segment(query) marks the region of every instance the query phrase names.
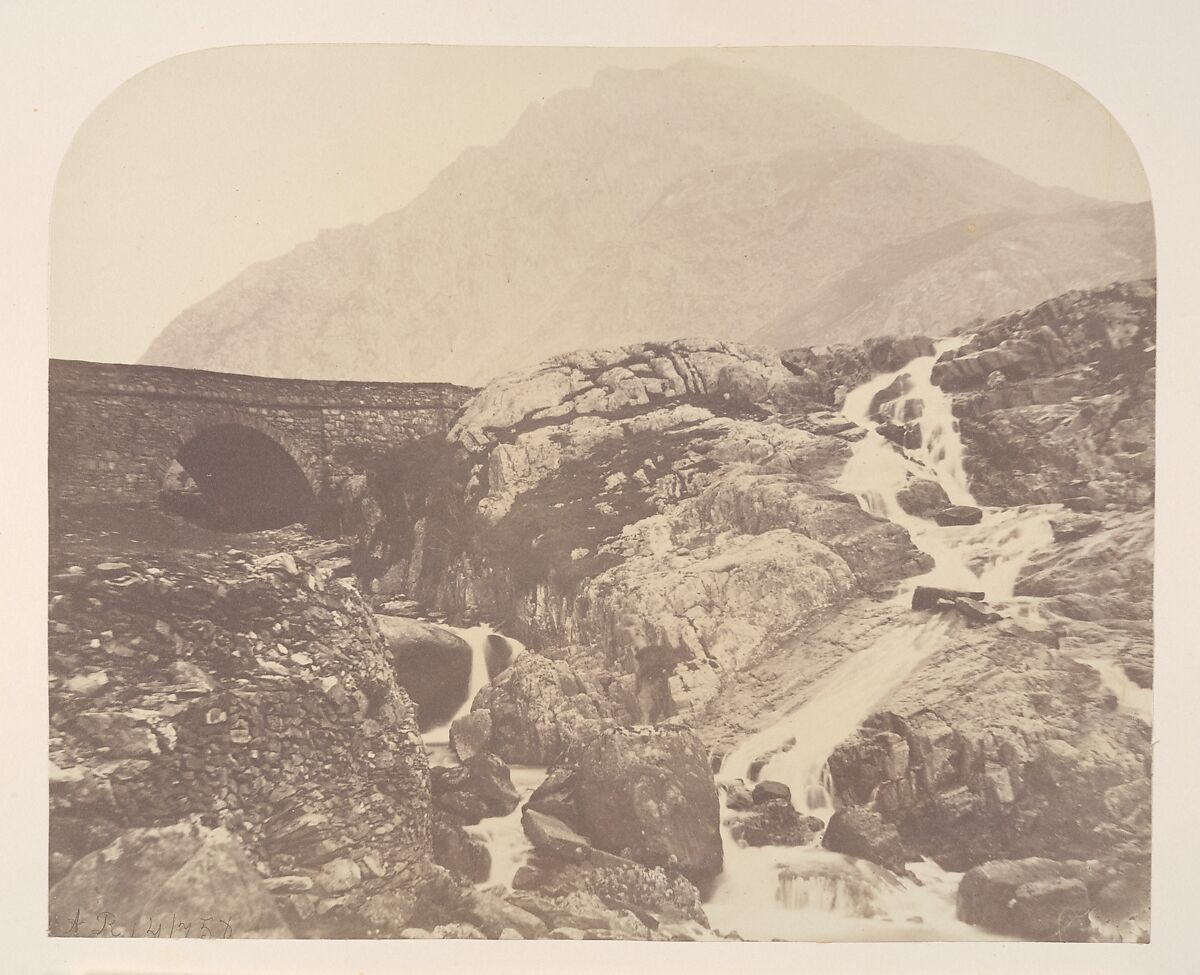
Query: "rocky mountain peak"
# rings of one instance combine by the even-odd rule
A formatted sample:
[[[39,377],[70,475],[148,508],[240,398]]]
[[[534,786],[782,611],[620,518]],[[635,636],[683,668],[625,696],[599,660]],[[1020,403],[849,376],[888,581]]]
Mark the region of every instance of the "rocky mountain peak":
[[[943,334],[977,316],[992,317],[1027,307],[1062,291],[1153,274],[1153,245],[1149,206],[1104,206],[1064,190],[1039,187],[966,149],[908,143],[792,78],[690,58],[663,70],[603,69],[589,87],[565,91],[530,107],[500,143],[463,152],[412,203],[369,224],[328,231],[284,256],[255,265],[175,319],[146,351],[145,362],[269,375],[320,378],[458,381],[475,384],[566,350],[699,335],[789,347],[894,333]]]

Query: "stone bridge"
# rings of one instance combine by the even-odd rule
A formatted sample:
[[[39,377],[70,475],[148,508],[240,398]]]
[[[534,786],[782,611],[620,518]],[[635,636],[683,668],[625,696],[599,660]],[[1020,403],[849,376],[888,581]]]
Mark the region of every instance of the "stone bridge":
[[[356,472],[364,457],[401,443],[448,430],[458,409],[477,392],[470,388],[441,383],[350,382],[278,379],[165,367],[51,360],[49,370],[49,477],[51,502],[149,503],[156,500],[177,463],[202,488],[215,485],[217,494],[291,492],[319,500],[341,477]]]

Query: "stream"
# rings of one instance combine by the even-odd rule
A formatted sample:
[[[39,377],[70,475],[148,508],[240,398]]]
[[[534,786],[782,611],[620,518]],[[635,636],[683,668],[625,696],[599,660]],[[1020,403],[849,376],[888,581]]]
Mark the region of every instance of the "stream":
[[[532,766],[510,766],[511,780],[520,795],[520,802],[514,811],[505,816],[485,818],[477,824],[465,826],[466,831],[486,844],[492,860],[488,878],[475,886],[482,889],[498,885],[510,887],[517,871],[526,861],[533,850],[521,823],[521,811],[526,801],[546,777],[547,768]],[[470,712],[475,696],[489,681],[485,650],[490,637],[499,637],[507,641],[511,649],[510,662],[526,649],[521,642],[505,635],[485,624],[464,628],[442,624],[443,628],[462,638],[472,648],[472,664],[466,697],[450,721],[426,731],[422,734],[431,766],[455,765],[457,761],[449,742],[450,724]]]
[[[876,377],[849,393],[841,411],[869,432],[857,442],[836,488],[855,494],[865,511],[905,527],[916,546],[935,560],[930,572],[904,582],[892,600],[907,609],[917,585],[984,591],[990,606],[1000,606],[1011,597],[1022,564],[1053,539],[1048,520],[1059,505],[984,510],[979,525],[945,527],[905,512],[896,498],[913,477],[937,480],[952,503],[980,507],[969,490],[963,465],[964,450],[948,396],[929,379],[938,356],[966,339],[949,339],[939,343],[934,355],[916,359],[898,371]],[[704,908],[714,927],[758,940],[982,940],[992,936],[957,919],[954,905],[960,874],[947,873],[928,860],[908,865],[919,884],[872,864],[814,846],[743,846],[733,839],[729,827],[739,814],[722,808],[725,868]],[[827,821],[834,809],[826,767],[827,759],[928,657],[943,648],[953,621],[943,614],[911,614],[911,619],[845,659],[804,693],[793,709],[736,747],[723,759],[719,780],[751,782],[751,766],[770,755],[755,778],[786,783],[798,811]],[[897,417],[920,418],[921,446],[906,454],[878,433],[869,414],[873,398],[902,375],[909,377],[894,410]]]
[[[932,655],[944,648],[955,621],[948,615],[909,612],[916,585],[983,591],[990,606],[1017,615],[1036,614],[1036,608],[1012,597],[1018,575],[1030,556],[1054,542],[1049,519],[1064,509],[1057,504],[986,508],[972,497],[964,469],[964,449],[948,396],[930,380],[938,355],[967,341],[965,337],[941,340],[934,353],[869,381],[848,394],[841,412],[869,432],[856,443],[836,488],[856,495],[863,510],[904,527],[935,564],[926,574],[905,581],[891,600],[905,608],[907,621],[841,661],[777,718],[725,755],[717,782],[775,780],[788,785],[797,811],[827,821],[835,808],[826,766],[830,754]],[[721,789],[724,868],[703,905],[714,929],[752,939],[809,941],[1006,940],[956,919],[955,900],[961,875],[944,871],[929,860],[908,864],[914,882],[873,864],[815,846],[744,846],[733,838],[730,827],[741,813],[724,808],[725,789]],[[492,856],[491,874],[481,886],[508,885],[531,851],[518,809],[508,816],[489,818],[467,829],[485,841]],[[981,507],[984,516],[978,525],[945,527],[905,512],[896,497],[914,477],[937,481],[953,504]],[[905,452],[876,432],[870,413],[873,398],[901,376],[908,376],[894,415],[920,421],[921,446]],[[1121,708],[1149,717],[1149,692],[1134,686],[1115,664],[1088,660],[1117,695]],[[483,652],[491,628],[452,629],[472,646],[474,656],[468,696],[455,717],[468,712],[475,693],[488,681]],[[425,733],[431,764],[453,764],[446,725]],[[543,768],[513,767],[512,778],[524,801],[546,776]],[[524,648],[510,639],[515,655]]]

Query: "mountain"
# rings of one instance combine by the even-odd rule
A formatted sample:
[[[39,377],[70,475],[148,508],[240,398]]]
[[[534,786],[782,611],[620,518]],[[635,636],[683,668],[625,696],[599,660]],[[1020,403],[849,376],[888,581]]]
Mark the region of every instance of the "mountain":
[[[143,362],[281,376],[358,379],[441,380],[476,383],[565,350],[695,335],[791,346],[847,341],[885,332],[943,333],[966,321],[1025,308],[1066,290],[1154,274],[1150,204],[1111,204],[1036,185],[964,148],[910,144],[793,79],[688,59],[664,70],[603,70],[588,89],[566,91],[530,108],[497,146],[467,150],[408,205],[369,224],[326,231],[280,258],[258,263],[175,319],[151,345]]]

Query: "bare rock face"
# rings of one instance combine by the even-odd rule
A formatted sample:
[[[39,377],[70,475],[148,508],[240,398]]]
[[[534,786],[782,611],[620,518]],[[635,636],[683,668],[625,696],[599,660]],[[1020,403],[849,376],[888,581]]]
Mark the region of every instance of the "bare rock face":
[[[710,880],[721,869],[722,851],[719,824],[719,802],[706,751],[695,734],[686,728],[661,726],[657,728],[612,729],[591,742],[580,753],[575,791],[580,830],[600,848],[651,866],[673,867],[698,884]]]
[[[931,567],[902,528],[863,512],[854,498],[831,488],[848,454],[851,422],[828,422],[803,406],[805,384],[766,349],[698,339],[568,354],[494,382],[467,406],[448,438],[471,465],[467,504],[478,526],[432,599],[449,608],[473,607],[513,621],[513,633],[532,646],[548,646],[597,679],[622,721],[653,722],[678,714],[692,720],[716,697],[723,682],[786,633],[850,599]]]
[[[1013,861],[994,861],[977,866],[966,873],[959,887],[957,897],[957,915],[963,921],[1034,941],[1082,941],[1087,939],[1090,927],[1089,916],[1090,905],[1088,887],[1069,866],[1042,857]]]
[[[567,663],[549,659],[533,652],[525,652],[493,682],[480,690],[475,699],[472,715],[486,711],[490,719],[490,734],[484,747],[509,763],[549,765],[564,755],[569,748],[594,736],[609,721],[603,710],[604,702],[595,700]]]
[[[294,937],[274,900],[237,839],[224,829],[209,829],[185,822],[173,826],[135,829],[122,834],[108,846],[79,860],[50,891],[50,934],[138,937],[182,936],[171,928],[186,925],[190,937],[290,938]]]
[[[933,381],[952,392],[966,449],[966,468],[976,497],[985,504],[1041,503],[1091,498],[1091,504],[1139,508],[1151,502],[1154,492],[1156,284],[1153,278],[1062,294],[1031,309],[983,324],[968,343],[943,357],[934,368]]]
[[[466,407],[449,436],[474,452],[500,440],[503,431],[527,420],[533,421],[607,414],[686,396],[715,396],[748,403],[765,399],[772,387],[790,384],[792,378],[775,353],[763,347],[697,340],[678,340],[663,344],[574,352],[552,357],[534,369],[509,374],[492,382]]]

